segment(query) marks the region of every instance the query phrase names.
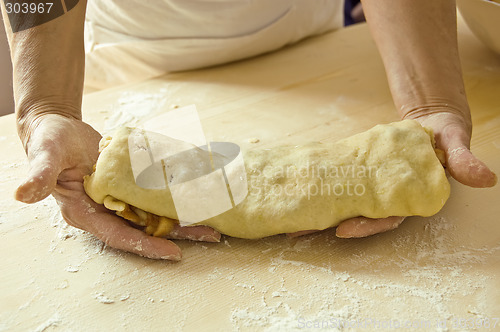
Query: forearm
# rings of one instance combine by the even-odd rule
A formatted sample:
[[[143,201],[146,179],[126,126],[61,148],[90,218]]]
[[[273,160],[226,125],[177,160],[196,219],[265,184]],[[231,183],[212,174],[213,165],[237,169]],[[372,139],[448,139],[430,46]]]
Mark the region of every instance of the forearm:
[[[42,114],[59,114],[69,117],[81,119],[81,104],[84,74],[83,26],[85,14],[86,1],[81,0],[74,8],[60,16],[43,24],[13,33],[9,19],[23,19],[23,17],[17,18],[8,17],[5,6],[2,6],[3,15],[11,52],[11,56],[13,67],[13,83],[16,112],[19,133],[24,144],[29,138],[30,128],[36,125],[36,119]]]
[[[422,114],[428,114],[429,110],[443,108],[450,112],[455,112],[468,119],[469,114],[458,53],[457,38],[455,0],[363,0],[363,7],[373,36],[383,60],[394,101],[401,115],[418,118]]]

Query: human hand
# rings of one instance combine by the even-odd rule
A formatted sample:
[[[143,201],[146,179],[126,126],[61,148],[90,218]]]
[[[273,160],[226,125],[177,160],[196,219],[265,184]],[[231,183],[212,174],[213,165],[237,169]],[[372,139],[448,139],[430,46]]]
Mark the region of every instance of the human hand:
[[[83,176],[91,173],[98,156],[98,145],[101,135],[90,126],[80,120],[60,115],[49,114],[40,116],[33,121],[28,128],[20,131],[22,140],[26,149],[30,165],[30,169],[27,179],[18,188],[15,195],[17,200],[27,203],[35,203],[52,194],[55,198],[61,210],[62,215],[68,224],[92,233],[109,246],[150,258],[173,260],[177,261],[181,259],[181,251],[179,247],[167,239],[150,236],[141,231],[130,226],[126,221],[95,202],[86,195],[83,186]],[[220,234],[207,226],[187,227],[178,226],[171,232],[172,238],[196,240],[211,242],[219,242]]]
[[[414,119],[420,122],[422,126],[433,130],[437,148],[445,151],[445,166],[452,177],[463,184],[476,188],[493,187],[497,182],[497,176],[481,161],[470,152],[470,143],[472,127],[468,108],[464,107],[460,112],[444,107],[437,109],[426,107],[406,113],[402,118]],[[406,217],[394,217],[375,219],[363,217],[357,217],[346,220],[339,224],[336,230],[336,236],[343,238],[365,237],[397,228]],[[288,234],[292,237],[308,234],[317,231],[312,230]]]
[[[386,218],[369,218],[361,216],[359,217],[351,218],[343,221],[336,227],[336,236],[340,238],[361,238],[392,230],[398,227],[403,222],[406,217],[393,216]],[[320,230],[306,230],[286,234],[292,238],[297,237],[317,232]]]
[[[417,109],[407,113],[402,118],[417,120],[423,126],[433,130],[437,148],[445,152],[445,166],[453,178],[461,183],[471,187],[482,188],[494,186],[497,182],[497,176],[480,160],[473,155],[470,150],[470,145],[472,126],[469,112],[466,106],[459,112],[444,107],[437,109],[427,108]],[[362,217],[347,220],[343,222],[337,227],[336,232],[337,236],[342,238],[353,237],[363,237],[394,229],[398,227],[405,218],[403,217],[392,217],[380,219],[373,219]]]
[[[473,155],[470,150],[470,146],[472,127],[469,112],[456,112],[453,110],[437,110],[425,109],[415,111],[405,114],[404,118],[414,119],[421,123],[422,126],[433,130],[437,148],[445,152],[445,166],[452,177],[459,182],[468,186],[478,188],[493,187],[497,182],[497,176],[480,160]]]

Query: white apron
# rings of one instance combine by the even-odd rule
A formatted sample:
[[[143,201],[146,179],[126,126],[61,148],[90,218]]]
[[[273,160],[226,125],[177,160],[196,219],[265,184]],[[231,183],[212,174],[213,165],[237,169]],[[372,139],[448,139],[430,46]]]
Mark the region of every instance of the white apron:
[[[343,21],[343,0],[89,0],[85,24],[86,86],[101,89],[160,75],[166,72],[188,70],[230,62],[272,51],[310,36],[319,34],[342,27]]]

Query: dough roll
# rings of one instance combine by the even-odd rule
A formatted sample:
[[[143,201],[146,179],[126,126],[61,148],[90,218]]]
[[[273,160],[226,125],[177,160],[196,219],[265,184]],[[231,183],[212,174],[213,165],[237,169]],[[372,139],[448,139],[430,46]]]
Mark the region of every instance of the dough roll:
[[[245,169],[247,194],[238,204],[233,197],[233,207],[224,212],[193,224],[210,226],[224,234],[235,237],[253,239],[272,235],[313,229],[320,230],[336,226],[343,220],[358,216],[381,218],[392,216],[431,216],[441,209],[449,196],[450,186],[442,166],[435,153],[433,135],[414,120],[405,120],[385,125],[378,125],[367,131],[333,143],[313,143],[297,146],[286,146],[242,152]],[[93,174],[85,177],[84,184],[87,194],[96,202],[102,204],[109,197],[155,215],[178,220],[178,216],[170,188],[173,184],[186,182],[214,170],[214,164],[225,162],[223,157],[191,145],[189,151],[161,163],[168,186],[150,189],[137,185],[130,158],[129,136],[136,132],[131,128],[123,128],[117,131],[101,152]],[[153,146],[156,140],[167,140],[162,146],[167,149],[188,144],[157,134],[150,134],[148,145]],[[202,206],[203,186],[198,190],[186,190],[180,193],[188,198],[194,208]],[[226,180],[243,177],[226,170]],[[145,147],[137,147],[138,152]]]

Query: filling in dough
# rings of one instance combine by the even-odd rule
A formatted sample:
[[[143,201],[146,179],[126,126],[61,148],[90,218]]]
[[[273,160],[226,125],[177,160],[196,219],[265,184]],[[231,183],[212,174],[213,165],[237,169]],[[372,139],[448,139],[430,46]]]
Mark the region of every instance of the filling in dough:
[[[442,150],[437,157],[434,147],[433,135],[414,120],[405,120],[385,125],[378,125],[367,131],[333,143],[311,143],[299,146],[285,146],[243,152],[245,179],[238,172],[238,168],[226,168],[224,175],[227,183],[243,182],[248,194],[237,201],[234,194],[230,198],[231,208],[191,225],[209,225],[223,234],[244,238],[259,238],[276,234],[315,229],[320,230],[336,226],[345,219],[360,216],[372,218],[383,218],[391,216],[431,216],[440,210],[449,196],[450,186],[438,156],[442,158]],[[191,209],[210,206],[210,193],[205,193],[202,186],[199,190],[177,189],[174,194],[174,185],[188,182],[217,169],[214,165],[226,163],[225,157],[195,146],[190,146],[190,150],[166,161],[162,159],[159,168],[166,186],[146,187],[137,184],[130,158],[130,153],[143,152],[145,146],[132,146],[129,138],[138,131],[132,128],[122,128],[111,138],[102,138],[100,155],[93,173],[84,179],[85,190],[92,199],[145,229],[146,233],[158,236],[168,235],[179,219],[173,196],[180,195],[192,204]],[[186,143],[154,133],[148,133],[149,146],[163,146],[169,149],[182,146],[185,151]]]
[[[115,212],[119,216],[134,223],[135,225],[144,227],[144,231],[149,235],[160,237],[168,235],[178,222],[175,220],[165,217],[156,215],[145,211],[118,200],[111,196],[106,196],[103,203],[106,208]]]

